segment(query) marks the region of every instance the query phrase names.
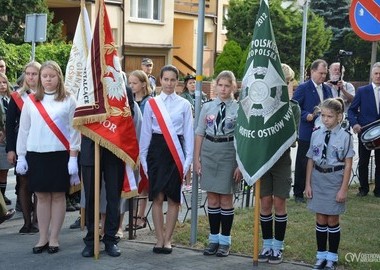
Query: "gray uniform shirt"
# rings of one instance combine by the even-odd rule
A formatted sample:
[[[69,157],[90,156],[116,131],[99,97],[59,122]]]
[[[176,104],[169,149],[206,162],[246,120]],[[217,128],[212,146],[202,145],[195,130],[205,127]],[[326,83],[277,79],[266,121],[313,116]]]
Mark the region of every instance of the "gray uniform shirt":
[[[214,127],[216,124],[216,119],[219,112],[222,101],[218,97],[214,100],[209,102],[204,103],[200,115],[197,127],[194,133],[201,136],[205,136],[205,134],[212,136],[230,136],[234,134],[234,130],[236,125],[238,106],[237,102],[231,98],[230,100],[225,101],[226,107],[224,134],[221,130],[217,130],[217,132],[215,135]]]
[[[312,158],[316,165],[322,167],[327,168],[342,165],[344,165],[344,159],[347,158],[353,157],[355,153],[353,149],[353,144],[352,135],[346,130],[337,125],[331,132],[330,139],[327,148],[326,156],[326,160],[322,159],[322,154],[326,132],[327,130],[325,126],[322,126],[313,132],[312,134],[310,146],[306,156],[309,158]]]

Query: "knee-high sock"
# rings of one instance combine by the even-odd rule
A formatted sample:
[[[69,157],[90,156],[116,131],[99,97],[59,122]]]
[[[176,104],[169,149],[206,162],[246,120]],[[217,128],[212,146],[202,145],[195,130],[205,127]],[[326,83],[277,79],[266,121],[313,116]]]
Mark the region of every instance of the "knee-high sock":
[[[317,250],[320,252],[326,251],[327,249],[327,237],[328,231],[327,224],[322,225],[317,223],[316,224],[316,234],[317,246]]]
[[[226,236],[230,236],[232,226],[234,217],[234,208],[230,208],[232,209],[221,209],[221,219],[222,235]]]
[[[328,233],[329,241],[329,252],[336,253],[337,253],[340,241],[340,227],[339,223],[334,226],[328,226],[328,230],[329,234]]]
[[[208,207],[208,216],[210,228],[210,233],[216,235],[214,234],[219,234],[220,229],[221,217],[221,209],[220,207],[214,208]]]
[[[273,238],[273,217],[272,213],[268,215],[264,215],[260,213],[260,219],[262,234],[264,240]]]
[[[281,215],[279,215],[275,214],[275,239],[283,242],[285,235],[287,223],[287,214]]]

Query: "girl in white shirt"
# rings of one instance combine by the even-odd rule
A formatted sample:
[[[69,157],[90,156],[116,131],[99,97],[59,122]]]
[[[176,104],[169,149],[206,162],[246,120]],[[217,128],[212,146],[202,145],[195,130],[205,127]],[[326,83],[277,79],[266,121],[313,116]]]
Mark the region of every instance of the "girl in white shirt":
[[[162,68],[160,74],[160,80],[162,88],[160,95],[150,100],[145,104],[140,139],[140,154],[141,164],[149,180],[149,199],[153,201],[152,212],[157,241],[153,249],[154,253],[170,254],[172,250],[171,238],[177,220],[180,202],[182,181],[192,163],[194,143],[193,122],[191,107],[190,103],[175,93],[175,88],[178,82],[179,73],[177,68],[171,65],[167,65]],[[168,208],[166,216],[166,229],[164,229],[163,201],[167,198],[168,204]]]
[[[71,183],[70,176],[78,174],[77,156],[80,146],[80,133],[71,127],[76,105],[75,97],[65,90],[62,71],[57,63],[53,61],[46,61],[41,67],[36,92],[27,99],[22,110],[16,149],[18,157],[16,169],[17,173],[24,174],[28,173],[28,177],[31,191],[37,195],[37,213],[39,228],[39,241],[33,249],[33,253],[37,254],[47,250],[49,254],[59,252],[59,234],[64,218],[66,210],[65,194],[68,190],[70,185],[78,184],[79,178],[71,177],[76,180]],[[57,130],[53,132],[54,126],[64,135],[59,138]],[[52,119],[53,125],[47,123]]]

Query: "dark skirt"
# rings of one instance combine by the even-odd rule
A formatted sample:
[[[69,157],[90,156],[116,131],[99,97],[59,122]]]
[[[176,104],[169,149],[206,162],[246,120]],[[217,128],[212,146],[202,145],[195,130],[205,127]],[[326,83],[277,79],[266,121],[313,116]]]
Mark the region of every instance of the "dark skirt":
[[[68,192],[70,185],[70,177],[68,173],[68,165],[69,155],[68,151],[60,151],[58,152],[49,152],[43,153],[31,152],[27,152],[26,158],[28,165],[28,171],[27,173],[29,181],[31,192]]]
[[[148,151],[147,160],[148,171],[149,185],[149,199],[152,200],[161,192],[167,197],[176,202],[180,203],[180,196],[182,180],[180,174],[164,138],[162,134],[153,134],[149,147]]]

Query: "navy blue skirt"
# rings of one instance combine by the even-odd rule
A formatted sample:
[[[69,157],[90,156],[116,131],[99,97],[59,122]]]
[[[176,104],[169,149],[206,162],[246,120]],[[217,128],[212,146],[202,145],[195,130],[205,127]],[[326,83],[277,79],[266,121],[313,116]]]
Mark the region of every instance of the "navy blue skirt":
[[[31,192],[68,192],[70,185],[70,177],[68,173],[68,169],[69,151],[58,151],[56,152],[49,152],[43,153],[31,152],[27,152],[26,158],[28,165],[28,170],[27,174],[30,186]]]
[[[167,197],[176,202],[180,203],[180,197],[182,180],[180,174],[164,138],[162,134],[153,134],[149,147],[147,157],[148,174],[149,182],[149,199],[152,200],[161,192]]]

